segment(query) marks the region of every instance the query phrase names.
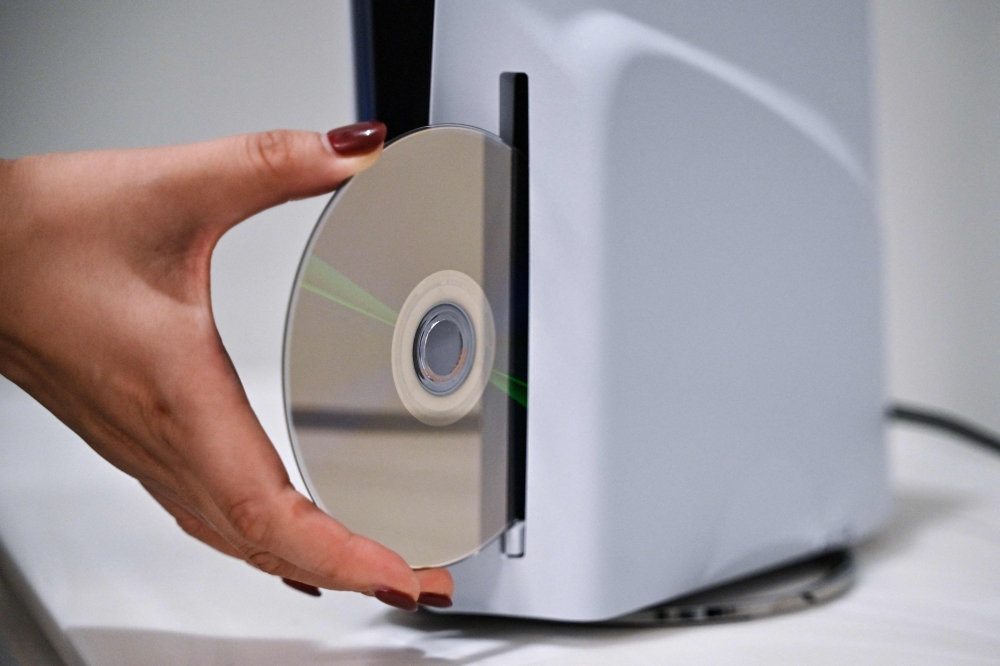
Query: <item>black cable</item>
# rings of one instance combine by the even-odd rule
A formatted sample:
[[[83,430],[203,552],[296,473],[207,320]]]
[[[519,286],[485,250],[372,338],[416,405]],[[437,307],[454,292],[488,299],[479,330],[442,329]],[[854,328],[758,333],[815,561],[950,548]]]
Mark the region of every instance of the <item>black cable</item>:
[[[961,437],[985,447],[1000,454],[1000,435],[961,417],[942,411],[915,405],[891,404],[886,411],[886,415],[890,420],[909,422],[932,427]]]

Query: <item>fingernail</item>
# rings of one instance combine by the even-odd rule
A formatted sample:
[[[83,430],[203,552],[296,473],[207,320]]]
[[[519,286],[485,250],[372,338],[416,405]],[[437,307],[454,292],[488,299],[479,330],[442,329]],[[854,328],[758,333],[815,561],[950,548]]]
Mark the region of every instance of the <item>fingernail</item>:
[[[380,589],[375,591],[374,595],[381,602],[399,609],[411,612],[417,610],[418,604],[409,595],[393,589]]]
[[[445,595],[434,593],[426,592],[420,594],[417,601],[421,605],[439,608],[450,608],[453,604],[451,598]]]
[[[311,596],[318,597],[322,595],[320,589],[312,585],[307,584],[294,580],[286,578],[280,579],[288,586]]]
[[[386,126],[378,121],[367,121],[331,130],[327,135],[330,145],[336,153],[342,156],[354,156],[367,154],[374,151],[383,144],[386,134]]]

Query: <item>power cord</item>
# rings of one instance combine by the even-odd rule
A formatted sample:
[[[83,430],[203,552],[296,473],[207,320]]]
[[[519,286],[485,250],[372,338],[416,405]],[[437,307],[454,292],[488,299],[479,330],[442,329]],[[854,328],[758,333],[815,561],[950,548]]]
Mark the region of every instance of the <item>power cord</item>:
[[[1000,453],[1000,435],[962,417],[946,412],[917,405],[896,403],[890,404],[886,411],[886,415],[890,420],[914,423],[931,427],[956,435],[989,449],[996,453]]]

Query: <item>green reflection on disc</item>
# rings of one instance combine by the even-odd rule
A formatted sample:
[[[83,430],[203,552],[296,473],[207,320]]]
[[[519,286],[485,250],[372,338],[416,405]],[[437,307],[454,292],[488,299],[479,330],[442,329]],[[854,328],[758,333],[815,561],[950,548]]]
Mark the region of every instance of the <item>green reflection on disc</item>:
[[[307,261],[305,273],[301,282],[302,289],[367,316],[389,326],[395,327],[398,314],[382,302],[325,262],[314,256],[310,256]],[[527,408],[527,383],[494,369],[491,373],[490,383],[523,407]]]

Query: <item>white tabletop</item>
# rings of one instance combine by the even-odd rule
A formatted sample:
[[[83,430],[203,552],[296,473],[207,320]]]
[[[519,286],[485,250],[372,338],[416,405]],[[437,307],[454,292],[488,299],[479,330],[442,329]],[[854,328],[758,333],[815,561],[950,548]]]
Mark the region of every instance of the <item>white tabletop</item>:
[[[490,618],[460,619],[405,614],[358,595],[326,592],[321,599],[310,598],[185,536],[134,480],[113,469],[20,390],[0,379],[0,538],[39,600],[85,662],[94,665],[191,664],[287,664],[649,664],[676,663],[721,664],[1000,664],[1000,457],[957,440],[904,426],[890,429],[895,482],[895,511],[883,534],[858,548],[859,578],[856,587],[843,598],[809,611],[760,621],[683,629],[630,629],[538,623]],[[289,456],[276,375],[245,378],[253,404],[285,457]]]

